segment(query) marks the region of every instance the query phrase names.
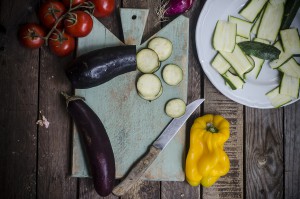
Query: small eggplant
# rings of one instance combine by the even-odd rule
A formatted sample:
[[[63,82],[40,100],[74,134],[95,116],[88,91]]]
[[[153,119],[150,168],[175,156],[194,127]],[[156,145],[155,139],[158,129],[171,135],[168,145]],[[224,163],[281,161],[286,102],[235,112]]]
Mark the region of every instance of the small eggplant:
[[[82,55],[75,59],[66,70],[66,74],[72,84],[74,88],[83,89],[94,87],[104,83],[119,75],[136,70],[136,46],[126,45],[128,46],[123,46],[109,47],[92,51]]]
[[[109,138],[103,125],[100,119],[90,107],[85,103],[83,98],[75,96],[68,96],[65,92],[60,93],[66,98],[67,105],[67,109],[73,119],[76,126],[79,134],[83,140],[87,155],[94,184],[94,188],[99,195],[103,197],[108,195],[111,193],[114,186],[115,178],[115,161],[113,152],[111,144]]]

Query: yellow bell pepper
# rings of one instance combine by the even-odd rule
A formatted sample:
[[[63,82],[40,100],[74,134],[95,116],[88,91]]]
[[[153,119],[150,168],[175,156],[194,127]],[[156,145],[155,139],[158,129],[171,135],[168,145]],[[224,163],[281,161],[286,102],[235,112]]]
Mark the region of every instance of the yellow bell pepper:
[[[186,179],[189,184],[193,186],[197,186],[200,184],[205,187],[209,187],[215,183],[220,177],[225,175],[228,173],[230,166],[230,162],[228,157],[223,148],[224,144],[228,139],[230,135],[230,125],[228,121],[221,116],[217,115],[208,114],[203,116],[196,119],[193,124],[191,128],[190,135],[190,144],[188,154],[187,154],[185,171],[186,175]]]

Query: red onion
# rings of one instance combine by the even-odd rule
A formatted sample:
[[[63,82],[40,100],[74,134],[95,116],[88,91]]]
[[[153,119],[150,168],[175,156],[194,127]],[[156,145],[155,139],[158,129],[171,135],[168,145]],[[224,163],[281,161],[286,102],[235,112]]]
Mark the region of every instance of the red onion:
[[[170,17],[178,15],[188,11],[192,6],[192,5],[195,0],[169,0],[160,7],[157,13],[159,17],[159,18],[164,19],[167,17]]]

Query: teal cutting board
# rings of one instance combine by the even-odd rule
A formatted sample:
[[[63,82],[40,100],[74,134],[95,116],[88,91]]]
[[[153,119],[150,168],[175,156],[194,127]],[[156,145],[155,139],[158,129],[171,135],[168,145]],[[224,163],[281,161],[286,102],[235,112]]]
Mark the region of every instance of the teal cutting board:
[[[158,36],[168,38],[173,44],[173,51],[171,57],[161,63],[161,68],[156,73],[161,79],[161,70],[167,63],[173,63],[182,67],[184,74],[183,81],[177,86],[169,86],[162,81],[163,89],[163,94],[157,99],[151,102],[143,99],[138,96],[135,85],[136,79],[140,72],[136,71],[121,75],[103,84],[93,88],[87,89],[76,89],[74,94],[85,97],[87,103],[96,113],[102,121],[110,139],[115,157],[116,167],[116,178],[121,178],[128,172],[130,167],[147,151],[147,149],[163,130],[172,119],[164,113],[164,107],[167,101],[173,98],[180,98],[186,101],[187,97],[188,69],[188,49],[189,27],[189,19],[183,16],[179,16],[150,38]],[[144,9],[126,9],[120,8],[120,14],[125,44],[123,43],[107,29],[94,17],[94,26],[92,31],[88,36],[78,39],[77,56],[96,49],[112,46],[129,44],[133,45],[137,45],[137,50],[146,47],[149,40],[140,45],[143,32],[147,20],[148,10]],[[147,171],[142,179],[165,181],[184,181],[185,137],[185,125],[163,151]],[[79,135],[74,124],[73,137],[72,170],[72,176],[77,177],[89,177],[89,172],[85,154],[82,149]]]

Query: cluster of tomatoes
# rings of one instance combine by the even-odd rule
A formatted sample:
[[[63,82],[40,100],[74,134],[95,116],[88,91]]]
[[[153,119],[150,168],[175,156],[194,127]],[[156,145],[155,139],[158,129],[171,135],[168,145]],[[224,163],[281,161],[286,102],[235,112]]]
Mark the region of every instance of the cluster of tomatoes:
[[[108,16],[115,10],[115,0],[64,0],[60,1],[48,0],[41,5],[38,11],[38,16],[42,25],[31,23],[26,24],[21,27],[18,34],[20,42],[27,48],[38,48],[45,44],[49,46],[51,52],[59,56],[66,56],[73,52],[75,48],[75,38],[79,37],[83,37],[89,34],[93,27],[93,22],[91,14],[99,18]]]

